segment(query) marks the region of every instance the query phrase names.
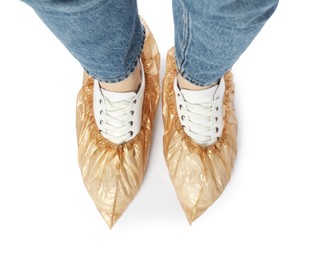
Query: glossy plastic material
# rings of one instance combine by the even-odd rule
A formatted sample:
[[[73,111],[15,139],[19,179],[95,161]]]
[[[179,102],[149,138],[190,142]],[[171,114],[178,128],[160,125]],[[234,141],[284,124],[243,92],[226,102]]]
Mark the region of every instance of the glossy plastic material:
[[[173,47],[168,51],[167,58],[166,73],[163,82],[162,105],[162,112],[164,128],[164,133],[163,140],[165,160],[178,198],[190,224],[201,215],[205,212],[208,207],[220,196],[229,180],[237,152],[237,121],[234,106],[234,86],[231,72],[227,72],[224,77],[226,86],[224,101],[225,116],[224,119],[225,124],[221,138],[213,145],[207,147],[203,147],[195,143],[184,131],[177,115],[173,85],[176,75],[175,52]]]
[[[149,156],[154,119],[160,95],[159,76],[160,57],[156,42],[150,30],[142,18],[142,22],[146,30],[146,37],[142,57],[145,74],[146,84],[145,88],[141,129],[137,136],[133,139],[123,144],[115,144],[106,139],[100,134],[95,121],[93,109],[93,79],[84,71],[83,85],[77,96],[77,107],[76,120],[78,151],[78,159],[84,183],[97,208],[108,225],[111,228],[121,215],[132,200],[141,186],[146,169]]]

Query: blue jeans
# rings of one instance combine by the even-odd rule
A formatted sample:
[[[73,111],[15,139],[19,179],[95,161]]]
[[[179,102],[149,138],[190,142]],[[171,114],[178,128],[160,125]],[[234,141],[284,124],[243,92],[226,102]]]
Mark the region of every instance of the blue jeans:
[[[104,82],[119,82],[126,78],[135,68],[141,55],[145,36],[145,31],[138,16],[137,0],[22,0],[32,7],[42,20],[81,64],[88,74],[94,78]],[[249,45],[275,10],[279,0],[172,0],[175,31],[175,49],[178,72],[185,78],[196,85],[205,86],[216,81],[229,70]]]

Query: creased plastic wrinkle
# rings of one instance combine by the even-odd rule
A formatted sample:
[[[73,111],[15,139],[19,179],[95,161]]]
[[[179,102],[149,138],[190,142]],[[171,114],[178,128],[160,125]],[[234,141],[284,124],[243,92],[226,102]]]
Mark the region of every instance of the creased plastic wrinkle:
[[[162,107],[162,112],[164,128],[163,145],[164,155],[171,179],[178,198],[190,224],[206,211],[209,206],[213,204],[223,191],[230,178],[231,173],[237,153],[237,131],[238,125],[234,105],[234,86],[232,73],[229,70],[224,76],[226,87],[223,104],[225,111],[223,132],[221,138],[213,145],[207,147],[203,147],[197,144],[187,135],[183,129],[177,114],[173,86],[176,75],[175,52],[173,47],[168,51],[167,58],[166,73],[163,80]]]
[[[154,118],[156,113],[160,94],[159,77],[160,56],[157,45],[153,36],[147,25],[141,17],[142,24],[145,26],[146,32],[145,41],[141,58],[144,66],[146,84],[143,103],[142,122],[140,131],[134,139],[122,144],[115,144],[106,139],[100,134],[95,121],[93,107],[93,79],[84,71],[83,85],[77,96],[76,115],[77,142],[78,144],[78,160],[85,186],[100,213],[110,228],[113,226],[132,200],[141,186],[148,162],[151,142]]]

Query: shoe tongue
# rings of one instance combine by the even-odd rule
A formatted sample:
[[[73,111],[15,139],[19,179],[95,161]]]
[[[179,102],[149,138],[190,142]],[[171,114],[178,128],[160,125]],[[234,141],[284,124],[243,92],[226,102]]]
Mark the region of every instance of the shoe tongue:
[[[136,96],[136,92],[130,91],[132,92],[119,92],[109,91],[102,88],[100,88],[101,92],[109,101],[114,102],[122,101],[123,100],[127,100]]]
[[[207,88],[203,90],[193,90],[181,89],[181,92],[185,100],[191,103],[203,103],[212,101],[214,98],[218,85],[214,85],[214,86]]]

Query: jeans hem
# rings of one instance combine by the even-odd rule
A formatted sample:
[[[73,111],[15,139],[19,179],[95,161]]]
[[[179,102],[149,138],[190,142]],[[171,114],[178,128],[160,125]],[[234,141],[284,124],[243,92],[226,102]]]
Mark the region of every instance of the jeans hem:
[[[126,73],[120,76],[113,78],[102,78],[97,76],[90,72],[85,68],[84,69],[88,75],[97,80],[101,82],[108,83],[115,83],[120,82],[124,80],[130,76],[135,69],[142,55],[143,50],[146,37],[146,33],[145,26],[141,23],[143,33],[143,37],[139,53],[135,58],[126,72]]]
[[[187,74],[184,69],[183,70],[181,65],[179,65],[179,60],[176,60],[177,74],[181,75],[184,79],[188,81],[194,85],[202,87],[205,87],[210,85],[216,82],[222,77],[225,75],[223,74],[219,77],[216,78],[218,79],[214,79],[208,82],[197,80],[196,80]]]

